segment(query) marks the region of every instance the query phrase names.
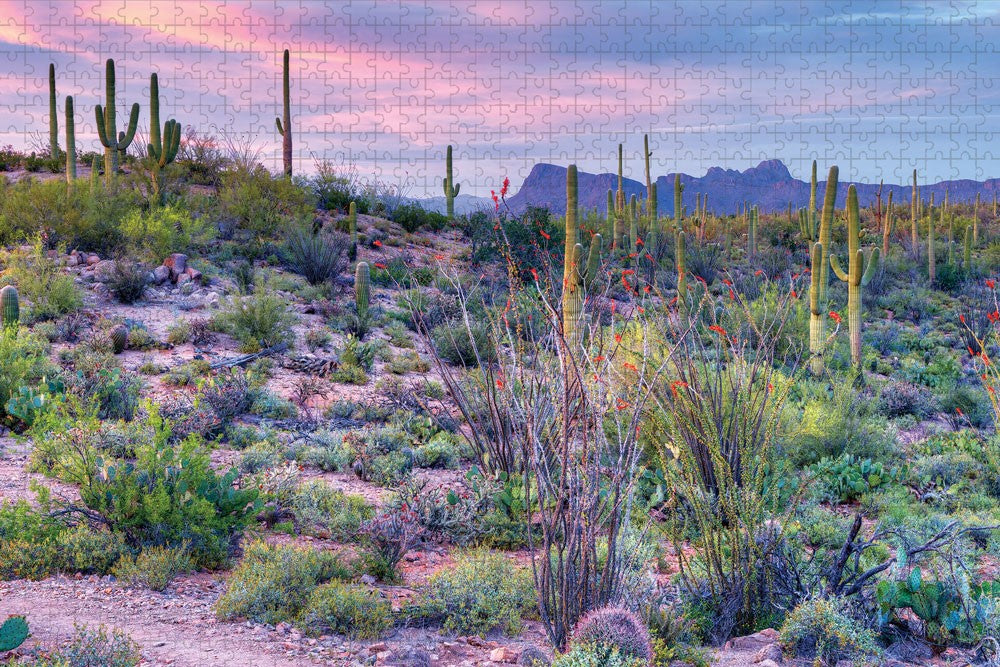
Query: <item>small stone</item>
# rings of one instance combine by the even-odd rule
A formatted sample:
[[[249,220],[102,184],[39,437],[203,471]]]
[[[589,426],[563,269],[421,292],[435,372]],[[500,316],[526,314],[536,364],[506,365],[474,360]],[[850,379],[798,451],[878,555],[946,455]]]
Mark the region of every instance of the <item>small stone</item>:
[[[756,655],[755,662],[761,663],[768,659],[779,664],[783,661],[783,655],[782,650],[779,644],[770,644],[761,648]]]
[[[187,267],[185,272],[192,280],[196,282],[200,281],[202,277],[202,273],[196,269],[192,267]]]
[[[490,653],[490,660],[499,663],[516,663],[520,655],[520,653],[508,647],[502,646],[492,650]]]
[[[170,278],[170,269],[167,267],[162,265],[155,268],[152,272],[152,282],[157,285],[163,284],[165,282]]]
[[[101,260],[93,266],[93,270],[95,278],[100,281],[108,281],[113,275],[115,267],[115,262],[111,260]]]
[[[385,652],[381,653],[376,656],[387,667],[430,667],[431,663],[431,657],[428,652],[417,648],[412,648],[408,649],[398,649],[392,652]]]
[[[758,667],[780,667],[779,664],[772,660],[768,659],[757,663]]]
[[[100,262],[100,257],[96,254],[89,254],[87,257],[86,262],[88,266],[93,266]]]
[[[191,277],[184,272],[176,277],[176,283],[178,287],[183,286],[191,281]]]
[[[523,649],[516,663],[523,667],[547,667],[552,663],[547,655],[540,649],[533,645],[529,645]]]
[[[79,260],[76,254],[71,254],[66,257],[65,262],[66,267],[73,267],[78,266]]]

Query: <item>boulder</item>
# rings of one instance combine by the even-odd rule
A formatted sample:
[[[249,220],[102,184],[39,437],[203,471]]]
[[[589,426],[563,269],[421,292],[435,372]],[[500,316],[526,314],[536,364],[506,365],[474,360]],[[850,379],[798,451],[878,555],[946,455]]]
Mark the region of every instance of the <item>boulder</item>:
[[[170,269],[167,267],[162,265],[155,268],[151,273],[153,284],[160,285],[167,281],[170,277]]]
[[[111,279],[114,274],[115,266],[115,262],[112,260],[103,260],[93,265],[94,276],[97,280],[103,282]]]
[[[516,663],[516,662],[520,656],[520,652],[505,646],[501,646],[492,650],[489,655],[492,662],[501,663]]]
[[[549,667],[551,661],[543,651],[535,646],[529,645],[522,650],[517,662],[520,667]]]
[[[196,282],[200,281],[202,277],[202,273],[196,269],[192,267],[186,267],[185,273],[190,277],[192,281]]]
[[[171,278],[172,280],[176,281],[180,275],[184,274],[187,268],[187,256],[180,253],[173,253],[164,260],[163,265],[169,269]]]
[[[755,662],[760,663],[769,660],[779,664],[783,662],[783,653],[779,644],[774,643],[762,647],[756,654]]]
[[[417,648],[406,648],[404,649],[397,649],[384,658],[382,664],[388,667],[430,667],[431,663],[431,659],[430,655],[427,651]]]

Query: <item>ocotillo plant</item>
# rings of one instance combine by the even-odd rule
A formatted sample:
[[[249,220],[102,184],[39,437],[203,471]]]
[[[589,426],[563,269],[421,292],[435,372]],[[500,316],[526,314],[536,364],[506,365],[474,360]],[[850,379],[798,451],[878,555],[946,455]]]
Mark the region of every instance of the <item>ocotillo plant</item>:
[[[451,145],[448,145],[446,152],[446,175],[442,182],[444,194],[446,198],[446,212],[449,219],[454,219],[454,200],[459,195],[460,189],[460,184],[455,183],[453,176],[453,150]]]
[[[67,187],[71,187],[76,177],[75,123],[74,116],[74,104],[72,96],[67,96],[65,103],[66,129],[66,171]]]
[[[831,253],[830,258],[831,267],[839,279],[848,284],[848,317],[852,363],[856,368],[861,366],[861,289],[869,283],[879,264],[879,252],[878,247],[872,250],[866,266],[864,256],[860,246],[860,216],[856,188],[852,184],[848,190],[847,201],[849,266],[847,273],[843,271],[835,254]]]
[[[59,152],[58,139],[57,107],[56,89],[55,68],[54,63],[49,65],[49,108],[50,112],[49,129],[50,157],[54,158],[58,157]]]
[[[651,177],[650,160],[652,154],[649,148],[648,135],[644,135],[644,156],[647,191],[647,214],[651,219],[655,219],[658,211],[655,185],[652,181]]]
[[[167,165],[173,162],[178,152],[180,143],[180,125],[174,118],[166,121],[161,135],[159,123],[159,102],[157,73],[152,73],[150,79],[150,141],[147,146],[152,176],[153,199],[157,205],[162,205],[164,197],[164,182],[163,171]]]
[[[292,174],[292,144],[290,98],[290,57],[289,50],[285,49],[283,55],[283,83],[282,87],[283,97],[283,118],[276,118],[277,131],[282,138],[282,146],[284,173],[289,178]]]
[[[577,223],[578,179],[576,165],[570,165],[567,170],[567,201],[565,227],[564,265],[562,309],[563,336],[571,352],[575,355],[582,338],[581,320],[583,313],[584,293],[587,287],[596,278],[599,265],[600,234],[593,237],[586,266],[580,265],[583,255],[583,247],[578,241],[579,227]]]
[[[8,285],[0,289],[0,325],[4,329],[17,326],[19,322],[19,302],[18,293],[15,287]]]
[[[96,123],[100,140],[105,149],[105,182],[110,185],[117,174],[119,163],[119,156],[124,154],[134,138],[138,122],[139,108],[138,102],[132,105],[126,131],[118,132],[116,122],[115,65],[113,59],[108,59],[106,63],[106,106],[95,105]]]

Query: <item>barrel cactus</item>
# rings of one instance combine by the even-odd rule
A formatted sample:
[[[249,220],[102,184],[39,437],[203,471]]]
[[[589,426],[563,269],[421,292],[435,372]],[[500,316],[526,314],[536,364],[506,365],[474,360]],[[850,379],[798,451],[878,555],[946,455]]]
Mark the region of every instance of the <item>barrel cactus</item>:
[[[19,302],[18,293],[15,287],[9,285],[0,289],[0,322],[3,328],[14,327],[18,325],[19,319]]]
[[[649,632],[645,624],[632,612],[624,608],[612,607],[604,607],[592,611],[582,617],[574,629],[572,637],[572,645],[595,645],[611,648],[617,648],[622,657],[641,660],[645,664],[652,664],[653,654]]]
[[[109,332],[109,337],[114,354],[119,354],[123,352],[127,346],[129,329],[124,325],[117,325]]]

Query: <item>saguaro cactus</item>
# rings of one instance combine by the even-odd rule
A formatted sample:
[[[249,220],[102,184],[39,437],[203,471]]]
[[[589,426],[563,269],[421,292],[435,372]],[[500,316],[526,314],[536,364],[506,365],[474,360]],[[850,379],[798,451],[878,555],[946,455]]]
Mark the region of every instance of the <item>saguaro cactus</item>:
[[[443,181],[443,189],[446,200],[447,217],[450,219],[454,218],[454,199],[459,195],[460,189],[460,184],[455,183],[453,177],[453,165],[452,154],[453,156],[452,146],[448,144],[446,154],[446,175]]]
[[[98,158],[95,154],[92,159],[90,181],[90,188],[92,195],[98,188],[100,167]]]
[[[891,236],[894,221],[892,215],[893,193],[891,189],[888,194],[887,206],[884,213],[883,224],[882,254],[887,258],[889,253],[890,234]]]
[[[289,50],[285,49],[283,55],[283,118],[276,118],[276,127],[279,134],[282,138],[282,146],[284,173],[288,178],[292,176],[292,144],[290,98],[290,57]]]
[[[348,215],[348,231],[350,238],[350,258],[352,262],[355,259],[357,254],[358,241],[357,224],[357,207],[356,202],[352,201],[349,206]]]
[[[911,242],[914,253],[916,253],[919,246],[918,220],[918,200],[917,177],[917,170],[914,168],[912,178],[913,182],[912,186],[911,205]]]
[[[175,159],[179,149],[180,141],[180,125],[175,119],[169,119],[164,124],[161,136],[159,121],[159,102],[157,73],[152,73],[150,79],[150,141],[147,148],[153,176],[152,180],[153,196],[154,200],[158,205],[162,205],[164,197],[164,186],[163,169]]]
[[[856,187],[852,184],[848,190],[847,201],[849,266],[847,274],[843,271],[835,254],[830,254],[830,265],[839,279],[848,284],[848,317],[852,363],[856,368],[861,366],[861,289],[869,283],[879,264],[879,248],[873,249],[866,265],[863,253],[860,247],[860,217]]]
[[[132,105],[126,132],[117,132],[116,122],[115,65],[113,59],[106,60],[106,106],[95,105],[96,123],[100,140],[105,149],[105,182],[110,185],[117,174],[119,165],[119,156],[124,154],[134,138],[138,122],[139,108],[138,102]]]
[[[625,234],[625,215],[626,203],[623,180],[623,145],[619,143],[618,150],[618,176],[617,189],[615,193],[615,212],[612,244],[615,249],[621,249],[624,253],[626,244],[622,241]]]
[[[757,246],[758,224],[759,212],[757,206],[750,208],[748,219],[748,228],[747,251],[748,257],[752,258],[756,256],[757,252]]]
[[[369,312],[370,298],[370,272],[368,264],[362,261],[357,263],[355,271],[355,296],[357,316],[361,320],[366,320]]]
[[[974,244],[978,244],[979,228],[979,219],[980,195],[982,194],[977,192],[974,205],[972,227],[972,241]]]
[[[55,69],[55,65],[50,63],[48,76],[49,82],[49,127],[50,157],[57,158],[59,153],[58,136],[57,107]]]
[[[966,227],[964,238],[963,267],[966,273],[971,272],[972,264],[973,229],[971,225]]]
[[[75,124],[74,115],[74,104],[72,96],[67,96],[65,103],[66,129],[66,171],[67,187],[72,186],[76,176]]]
[[[681,181],[680,173],[676,173],[674,183],[674,218],[675,232],[682,230],[682,218],[683,214],[682,207],[682,197],[683,187]]]
[[[644,156],[647,191],[647,213],[651,220],[656,218],[658,210],[657,203],[656,187],[651,178],[650,159],[652,154],[649,147],[648,135],[644,135]]]
[[[936,256],[935,231],[933,217],[933,194],[932,192],[928,212],[927,218],[928,238],[927,242],[928,250],[928,276],[930,283],[934,283],[936,279]]]
[[[587,287],[596,278],[599,266],[599,251],[602,240],[600,235],[594,235],[586,265],[581,265],[583,257],[583,247],[578,241],[579,227],[577,223],[578,179],[576,165],[570,165],[567,170],[567,202],[565,224],[564,268],[562,306],[563,337],[571,351],[575,352],[582,339],[582,329],[580,325],[583,315],[584,293]]]
[[[19,321],[19,302],[18,293],[15,287],[8,285],[0,289],[0,326],[5,329],[18,326]]]
[[[825,189],[823,208],[818,233],[819,253],[816,257],[815,244],[813,245],[811,288],[810,300],[811,304],[811,313],[817,314],[810,317],[810,367],[813,374],[818,375],[823,372],[825,365],[824,357],[826,340],[825,326],[826,320],[825,315],[828,303],[829,263],[826,258],[826,251],[830,246],[832,235],[832,224],[838,185],[839,171],[838,166],[832,166],[829,171]],[[813,294],[815,294],[815,307],[813,307]]]
[[[686,264],[686,246],[684,230],[679,227],[676,233],[675,249],[677,277],[677,299],[678,309],[682,308],[686,301],[687,295]]]

